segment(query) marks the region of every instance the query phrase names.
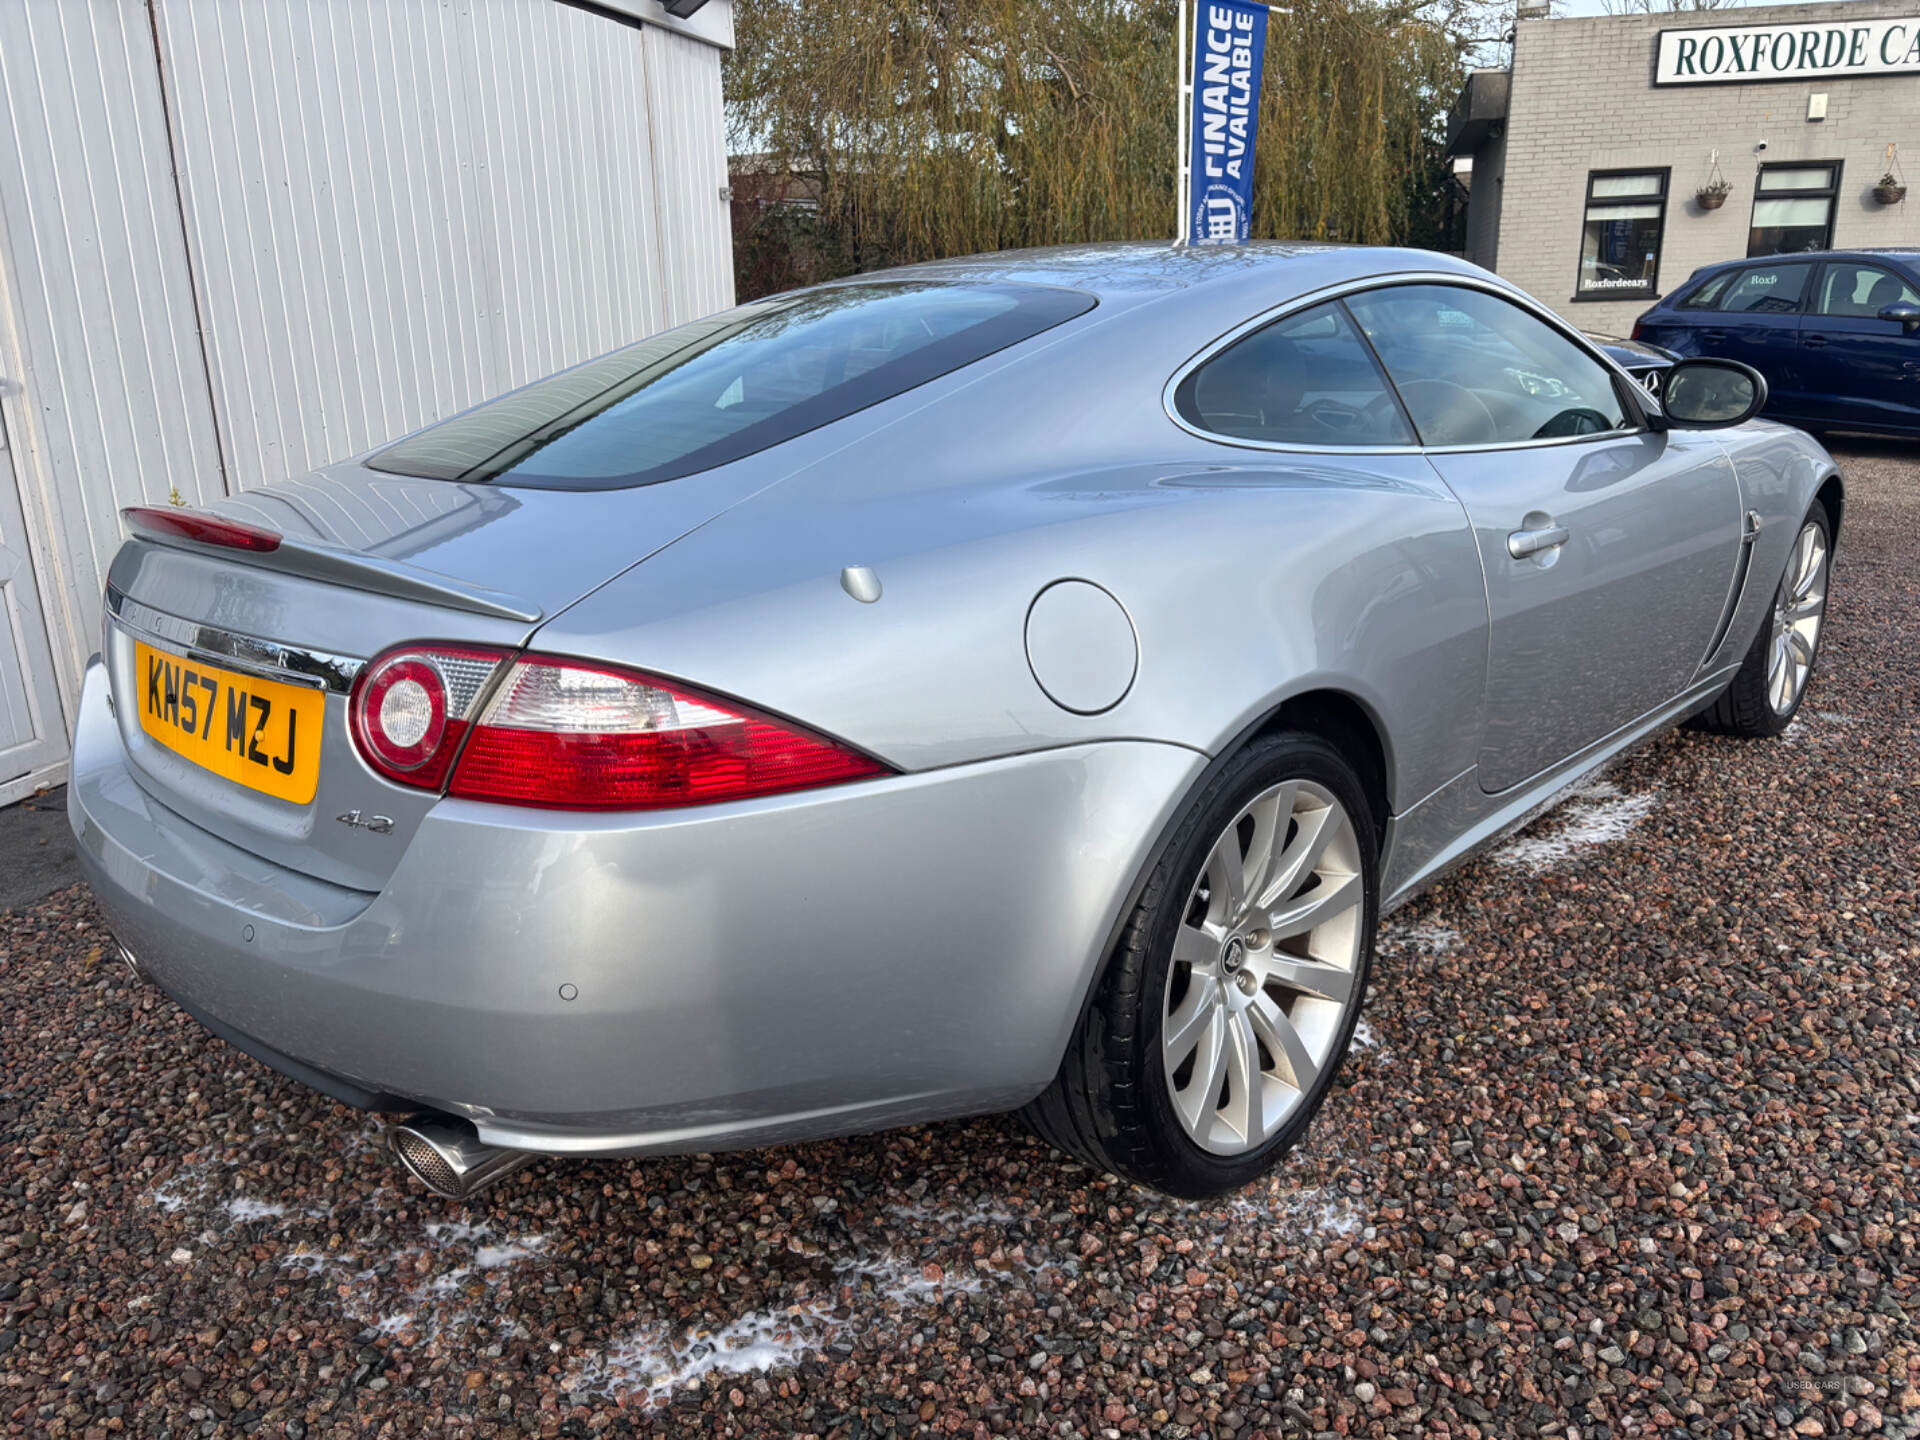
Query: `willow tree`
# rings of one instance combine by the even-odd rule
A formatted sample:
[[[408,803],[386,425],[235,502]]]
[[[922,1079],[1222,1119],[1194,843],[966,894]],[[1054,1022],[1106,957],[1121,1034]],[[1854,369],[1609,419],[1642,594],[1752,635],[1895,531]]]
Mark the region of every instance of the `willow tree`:
[[[1174,0],[845,0],[829,7],[790,0],[741,0],[736,7],[737,47],[726,70],[743,296],[780,283],[958,253],[1085,240],[1170,237],[1175,223]],[[1263,98],[1254,227],[1259,236],[1405,239],[1437,162],[1433,129],[1458,85],[1459,66],[1447,16],[1432,7],[1371,0],[1293,0],[1293,12],[1272,17]]]

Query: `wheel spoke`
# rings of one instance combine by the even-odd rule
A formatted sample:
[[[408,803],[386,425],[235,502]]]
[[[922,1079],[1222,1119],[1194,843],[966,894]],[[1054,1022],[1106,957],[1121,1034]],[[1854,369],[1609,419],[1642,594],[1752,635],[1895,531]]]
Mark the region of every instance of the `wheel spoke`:
[[[1227,1076],[1230,1094],[1223,1116],[1229,1126],[1238,1132],[1244,1145],[1251,1149],[1264,1141],[1264,1079],[1260,1063],[1260,1052],[1248,1011],[1241,1011],[1233,1020],[1227,1036]]]
[[[1248,810],[1255,822],[1253,834],[1248,844],[1242,875],[1242,896],[1259,897],[1264,893],[1277,861],[1279,849],[1286,841],[1287,823],[1292,813],[1298,788],[1297,784],[1285,784],[1256,800]]]
[[[1791,593],[1796,597],[1805,594],[1811,587],[1818,571],[1820,541],[1819,532],[1812,524],[1803,527],[1796,550],[1794,579]]]
[[[1783,637],[1777,641],[1775,660],[1770,673],[1771,685],[1771,702],[1776,712],[1783,713],[1788,709],[1793,697],[1795,685],[1790,654]]]
[[[1254,1030],[1287,1075],[1294,1088],[1303,1092],[1310,1088],[1318,1074],[1319,1067],[1292,1021],[1271,997],[1263,993],[1255,997],[1248,1011]]]
[[[1295,813],[1296,834],[1278,859],[1257,903],[1263,908],[1270,908],[1301,887],[1345,824],[1344,819],[1334,807],[1327,806]]]
[[[1163,1050],[1169,1069],[1177,1069],[1199,1042],[1206,1027],[1218,1010],[1218,983],[1212,976],[1196,974],[1178,1008],[1166,1018],[1163,1028]]]
[[[1239,918],[1245,906],[1244,863],[1239,846],[1237,825],[1229,828],[1220,838],[1208,858],[1206,874],[1210,895],[1209,917],[1221,923],[1231,923]]]
[[[1210,966],[1219,955],[1220,940],[1200,926],[1183,923],[1176,932],[1173,949],[1173,961],[1195,967]]]
[[[1321,875],[1317,886],[1272,912],[1269,927],[1274,942],[1306,934],[1358,903],[1363,892],[1359,875]]]
[[[1354,977],[1352,970],[1328,963],[1301,959],[1288,955],[1277,955],[1264,963],[1265,979],[1285,988],[1343,1005],[1352,997]]]
[[[1807,637],[1796,627],[1785,630],[1785,640],[1793,659],[1801,666],[1810,666],[1813,660],[1813,648]]]
[[[1785,612],[1790,619],[1795,620],[1817,616],[1823,611],[1825,596],[1824,591],[1814,590],[1802,595],[1791,598]]]
[[[1216,1111],[1222,1080],[1226,1072],[1228,1042],[1226,1033],[1228,1022],[1221,1008],[1210,1006],[1188,1087],[1174,1094],[1175,1103],[1190,1131],[1197,1136],[1204,1136]]]

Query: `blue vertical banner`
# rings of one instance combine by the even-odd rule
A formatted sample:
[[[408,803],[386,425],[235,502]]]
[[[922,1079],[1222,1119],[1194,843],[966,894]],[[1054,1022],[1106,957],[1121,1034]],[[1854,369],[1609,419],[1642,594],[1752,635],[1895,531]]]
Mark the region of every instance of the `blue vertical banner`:
[[[1190,243],[1239,243],[1249,239],[1260,86],[1268,24],[1268,6],[1260,0],[1196,0],[1188,194]]]

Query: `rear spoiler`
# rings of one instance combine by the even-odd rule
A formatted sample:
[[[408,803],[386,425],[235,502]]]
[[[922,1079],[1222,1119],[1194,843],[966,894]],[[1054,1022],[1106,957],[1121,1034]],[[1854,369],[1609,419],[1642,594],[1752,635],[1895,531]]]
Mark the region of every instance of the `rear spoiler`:
[[[544,618],[543,609],[527,600],[420,568],[350,550],[289,537],[272,530],[186,507],[129,507],[120,512],[133,538],[348,588],[532,624]]]

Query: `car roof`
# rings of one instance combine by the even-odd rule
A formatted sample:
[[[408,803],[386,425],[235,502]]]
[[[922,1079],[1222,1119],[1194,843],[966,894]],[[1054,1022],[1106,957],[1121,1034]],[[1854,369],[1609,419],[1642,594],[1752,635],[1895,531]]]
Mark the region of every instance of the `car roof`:
[[[1063,286],[1093,294],[1104,301],[1162,295],[1170,291],[1253,282],[1279,299],[1286,295],[1288,279],[1297,279],[1295,294],[1326,284],[1330,272],[1366,276],[1421,270],[1480,274],[1476,268],[1443,253],[1415,249],[1312,242],[1255,241],[1242,244],[1178,245],[1163,241],[1086,244],[996,252],[928,262],[851,276],[831,284],[853,284],[881,279],[922,279],[965,284],[1025,283]]]
[[[1725,270],[1769,263],[1852,259],[1856,258],[1903,261],[1911,264],[1920,263],[1920,247],[1859,247],[1853,248],[1785,253],[1767,256],[1753,256],[1713,263],[1700,267],[1699,274],[1718,273]]]

